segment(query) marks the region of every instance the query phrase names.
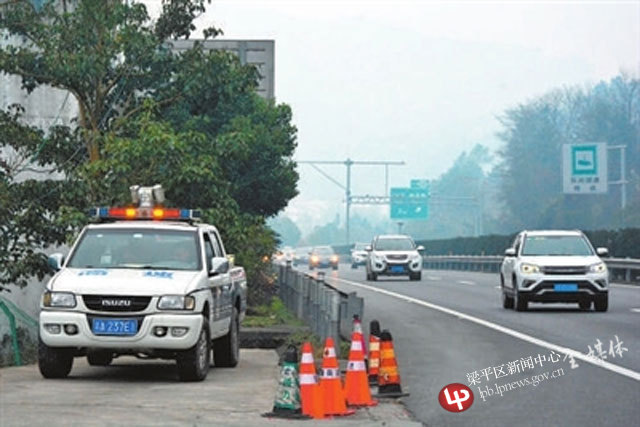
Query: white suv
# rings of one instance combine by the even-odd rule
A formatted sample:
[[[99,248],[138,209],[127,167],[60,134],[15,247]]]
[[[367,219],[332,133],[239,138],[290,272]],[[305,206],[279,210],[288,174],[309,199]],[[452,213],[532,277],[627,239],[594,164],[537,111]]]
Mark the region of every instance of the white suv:
[[[366,263],[366,274],[367,280],[375,281],[380,275],[393,276],[399,276],[408,275],[411,280],[421,280],[422,262],[422,255],[418,252],[425,249],[421,246],[417,247],[411,237],[404,235],[379,235],[374,238],[371,244],[366,249],[369,254]]]
[[[555,231],[523,231],[516,236],[512,248],[505,250],[505,257],[501,266],[501,288],[503,308],[514,308],[518,311],[526,310],[529,302],[549,302],[578,303],[581,309],[588,310],[593,302],[596,311],[606,311],[608,307],[608,272],[605,264],[599,256],[608,256],[608,249],[602,248],[594,249],[585,235],[579,231]]]

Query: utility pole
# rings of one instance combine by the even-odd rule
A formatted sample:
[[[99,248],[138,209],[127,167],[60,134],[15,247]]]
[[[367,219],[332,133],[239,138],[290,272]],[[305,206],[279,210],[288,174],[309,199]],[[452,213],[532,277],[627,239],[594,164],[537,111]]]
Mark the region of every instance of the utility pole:
[[[345,213],[346,245],[350,244],[350,210],[353,198],[359,198],[362,196],[352,196],[351,189],[351,167],[355,165],[372,166],[385,166],[385,196],[388,196],[388,167],[395,165],[405,165],[405,161],[355,161],[348,158],[344,161],[330,161],[316,160],[307,161],[309,160],[298,161],[295,163],[302,164],[309,164],[326,178],[345,191],[345,203],[346,201]],[[318,165],[344,165],[346,168],[346,187],[322,170]],[[357,204],[378,204],[376,203],[363,203],[361,202]]]

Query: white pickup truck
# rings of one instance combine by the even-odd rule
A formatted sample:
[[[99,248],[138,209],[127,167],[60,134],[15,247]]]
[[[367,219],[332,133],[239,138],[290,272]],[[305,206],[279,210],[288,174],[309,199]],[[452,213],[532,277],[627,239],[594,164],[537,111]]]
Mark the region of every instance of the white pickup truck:
[[[233,266],[227,255],[218,231],[214,226],[197,222],[197,211],[154,207],[147,204],[134,208],[93,208],[93,216],[100,222],[85,227],[66,258],[61,254],[53,254],[48,261],[56,273],[46,286],[41,303],[39,338],[39,369],[44,378],[63,378],[71,372],[74,357],[86,356],[90,365],[107,366],[116,357],[123,355],[176,360],[179,379],[186,381],[201,381],[208,375],[212,352],[215,366],[235,367],[239,359],[239,326],[246,310],[246,280],[244,268]]]

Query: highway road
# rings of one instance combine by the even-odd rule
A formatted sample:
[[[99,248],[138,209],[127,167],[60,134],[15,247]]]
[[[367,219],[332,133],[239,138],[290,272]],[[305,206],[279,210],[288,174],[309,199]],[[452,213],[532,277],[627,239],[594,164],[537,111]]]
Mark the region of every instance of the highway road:
[[[426,425],[469,426],[522,425],[526,426],[555,425],[569,426],[638,425],[640,414],[640,287],[613,285],[610,291],[610,307],[608,313],[582,312],[575,304],[531,304],[528,312],[517,312],[501,308],[498,274],[425,270],[421,282],[411,282],[404,278],[382,278],[375,282],[366,282],[364,268],[353,270],[347,265],[341,265],[338,272],[327,272],[327,281],[346,291],[355,291],[365,299],[365,326],[374,318],[392,332],[404,388],[411,393],[404,401],[409,411]],[[437,397],[440,390],[449,383],[463,383],[472,388],[475,401],[470,409],[460,413],[449,413],[439,405]],[[591,348],[601,358],[587,356]],[[529,385],[516,382],[529,379]]]

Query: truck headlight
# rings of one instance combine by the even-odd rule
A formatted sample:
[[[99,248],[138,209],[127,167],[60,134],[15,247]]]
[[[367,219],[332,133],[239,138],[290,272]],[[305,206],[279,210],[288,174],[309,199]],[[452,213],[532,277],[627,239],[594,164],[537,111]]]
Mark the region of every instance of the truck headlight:
[[[533,264],[523,263],[520,268],[522,273],[525,274],[533,274],[541,272],[539,266]]]
[[[66,292],[56,292],[46,291],[43,295],[42,300],[43,306],[47,307],[70,308],[74,308],[76,305],[76,300],[74,294]]]
[[[607,270],[606,264],[604,263],[596,263],[598,264],[591,265],[589,269],[590,272],[595,273],[605,273]]]
[[[195,298],[192,296],[168,295],[165,295],[160,298],[157,305],[158,309],[163,310],[194,310],[195,306]]]

